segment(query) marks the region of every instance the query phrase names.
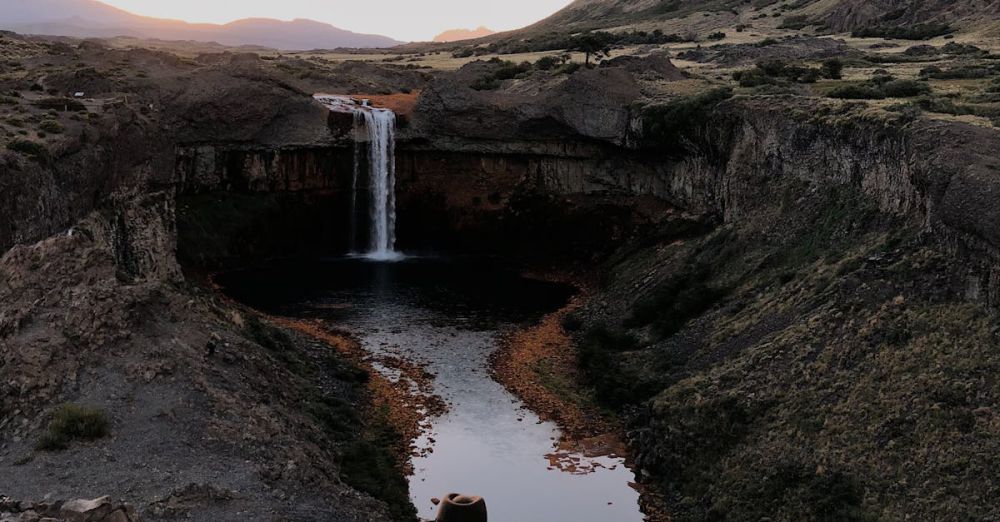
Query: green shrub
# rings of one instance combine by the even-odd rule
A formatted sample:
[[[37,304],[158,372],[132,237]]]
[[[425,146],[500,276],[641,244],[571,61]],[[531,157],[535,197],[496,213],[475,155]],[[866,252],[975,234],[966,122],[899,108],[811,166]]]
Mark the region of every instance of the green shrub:
[[[498,68],[484,76],[476,80],[470,87],[476,90],[494,90],[500,87],[502,81],[516,78],[523,77],[533,70],[533,65],[529,62],[523,62],[518,64],[508,61],[503,61],[495,59],[489,63],[500,64]]]
[[[881,99],[885,97],[881,90],[874,86],[866,84],[855,84],[851,85],[838,86],[828,93],[828,97],[842,99],[850,99],[854,100],[861,99]]]
[[[59,134],[64,132],[64,128],[58,121],[52,120],[45,120],[40,123],[39,128],[44,131],[48,133],[55,134]]]
[[[925,40],[952,33],[953,29],[947,24],[928,23],[930,24],[918,24],[910,26],[876,26],[855,30],[852,36],[864,38],[876,37],[896,39],[913,40]]]
[[[409,499],[409,485],[400,470],[401,466],[391,449],[398,446],[401,441],[401,435],[393,428],[386,410],[381,410],[368,421],[362,434],[351,441],[343,451],[340,460],[341,472],[345,483],[352,487],[386,503],[393,519],[397,521],[409,521],[415,519],[414,507]]]
[[[685,144],[688,132],[707,121],[709,112],[722,102],[734,96],[731,88],[718,88],[700,94],[678,98],[667,103],[648,106],[642,109],[643,136],[649,144],[671,153],[680,153],[686,150]]]
[[[7,144],[8,149],[28,156],[37,159],[47,157],[48,151],[44,144],[24,139],[17,139]]]
[[[890,81],[881,86],[885,97],[894,98],[908,98],[930,93],[931,89],[929,85],[925,83],[906,79]]]
[[[978,79],[990,77],[996,72],[988,67],[969,66],[955,67],[946,69],[936,66],[931,66],[920,70],[920,77],[924,78],[941,79]]]
[[[833,59],[829,59],[823,62],[821,69],[822,76],[829,79],[841,79],[844,66],[843,62],[840,60],[835,58]]]
[[[38,450],[52,451],[66,449],[73,440],[94,440],[108,435],[110,430],[110,423],[102,410],[71,404],[64,404],[56,409],[51,420],[46,433],[40,438],[36,446]]]
[[[942,52],[953,55],[988,55],[989,51],[984,50],[974,45],[968,44],[959,44],[954,42],[950,42],[941,48]]]
[[[559,68],[557,72],[561,74],[569,75],[574,73],[578,71],[582,66],[582,64],[576,62],[572,62],[564,65]]]
[[[906,79],[898,80],[889,75],[875,76],[871,81],[863,84],[853,84],[836,87],[828,93],[828,97],[842,99],[866,99],[903,98],[919,96],[930,93],[931,89],[927,83]]]
[[[781,60],[765,60],[757,63],[756,68],[742,71],[738,71],[733,74],[733,78],[743,87],[754,87],[762,85],[777,84],[782,80],[786,80],[798,83],[815,83],[823,74],[823,68],[813,68],[789,64]]]
[[[710,275],[705,267],[693,267],[661,284],[636,305],[631,315],[626,322],[627,327],[642,327],[651,324],[657,334],[664,337],[672,335],[680,330],[690,321],[710,309],[728,293],[724,290],[711,287],[705,282]]]
[[[748,88],[777,83],[775,78],[769,75],[758,67],[757,69],[752,69],[733,72],[733,79],[737,81],[741,87],[745,87]]]
[[[540,70],[550,70],[565,62],[560,57],[554,56],[545,56],[536,61],[534,67]]]
[[[660,389],[656,384],[639,378],[626,368],[623,353],[639,349],[639,344],[636,338],[623,332],[614,331],[603,326],[599,326],[585,331],[578,345],[578,361],[586,379],[593,387],[597,399],[604,404],[614,407],[619,407],[644,401],[657,393]]]
[[[891,74],[883,69],[881,69],[874,72],[870,81],[873,84],[880,87],[892,81],[896,80],[896,77]]]

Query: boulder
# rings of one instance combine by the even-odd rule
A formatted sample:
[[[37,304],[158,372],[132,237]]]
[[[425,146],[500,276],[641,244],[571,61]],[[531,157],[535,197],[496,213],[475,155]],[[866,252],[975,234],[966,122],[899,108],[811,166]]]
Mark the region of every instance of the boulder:
[[[99,520],[103,520],[113,509],[109,496],[105,496],[90,500],[84,499],[76,499],[67,501],[60,506],[59,511],[60,518],[76,522],[86,522]]]
[[[600,67],[605,68],[611,67],[622,68],[631,73],[638,75],[650,75],[668,81],[676,81],[685,79],[683,72],[675,66],[666,52],[656,52],[644,57],[631,55],[618,57],[601,62]]]

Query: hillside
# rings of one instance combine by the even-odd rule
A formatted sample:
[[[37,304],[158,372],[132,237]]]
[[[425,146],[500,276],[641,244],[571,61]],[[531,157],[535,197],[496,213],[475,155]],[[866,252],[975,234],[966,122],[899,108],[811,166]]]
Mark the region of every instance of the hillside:
[[[179,21],[138,16],[94,0],[10,0],[0,3],[0,28],[27,34],[38,34],[80,37],[109,37],[124,36],[168,40],[187,40],[218,43],[233,46],[251,45],[266,46],[284,50],[295,50],[348,47],[371,48],[390,47],[401,43],[388,37],[355,33],[316,21],[299,19],[288,22],[270,19],[244,19],[225,24],[195,24]]]
[[[737,0],[578,0],[562,10],[532,26],[522,32],[557,32],[638,27],[645,27],[653,24],[673,29],[723,28],[739,24],[753,24],[756,20],[765,25],[776,20],[780,24],[790,19],[792,25],[800,25],[805,22],[821,31],[846,32],[868,27],[886,25],[898,26],[933,22],[967,24],[996,18],[1000,3],[994,0],[975,0],[964,2],[937,0],[914,2],[906,0],[800,0],[793,2],[780,2],[776,0],[756,0],[752,2]]]

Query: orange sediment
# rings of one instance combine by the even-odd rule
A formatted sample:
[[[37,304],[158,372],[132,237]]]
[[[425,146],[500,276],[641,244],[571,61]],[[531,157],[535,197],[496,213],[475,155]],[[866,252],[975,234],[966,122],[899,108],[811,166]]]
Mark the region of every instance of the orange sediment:
[[[356,364],[368,370],[370,377],[367,384],[371,402],[369,406],[373,412],[385,411],[387,419],[400,434],[403,444],[395,449],[406,474],[412,474],[411,457],[418,454],[418,449],[413,443],[423,432],[427,419],[443,414],[448,408],[440,397],[432,392],[433,376],[416,364],[397,357],[382,357],[372,356],[349,334],[332,329],[315,320],[303,320],[269,316],[270,320],[281,326],[298,331],[330,346]],[[373,368],[374,362],[399,373],[401,379],[395,382]]]
[[[563,319],[581,305],[586,295],[577,295],[567,306],[547,316],[538,324],[515,332],[503,339],[500,347],[490,358],[491,369],[496,380],[518,397],[542,419],[552,421],[559,425],[567,438],[577,440],[620,432],[620,427],[609,421],[597,407],[587,404],[588,390],[579,384],[582,380],[578,369],[574,343],[562,326]]]
[[[564,434],[554,451],[546,456],[552,468],[567,472],[584,474],[596,471],[595,466],[581,457],[620,457],[631,461],[629,447],[625,441],[623,424],[593,401],[590,390],[584,385],[577,361],[577,351],[574,341],[562,326],[565,318],[583,305],[589,293],[585,289],[561,309],[544,317],[540,323],[511,333],[502,341],[501,347],[490,356],[491,371],[495,379],[521,400],[542,419],[556,423]],[[640,500],[647,522],[665,522],[670,520],[663,498],[649,487],[641,484],[632,484],[640,493]]]
[[[409,93],[401,93],[385,95],[370,94],[350,94],[351,97],[357,99],[369,99],[373,107],[383,108],[391,110],[396,114],[404,118],[409,118],[412,114],[415,108],[420,91],[416,90]]]

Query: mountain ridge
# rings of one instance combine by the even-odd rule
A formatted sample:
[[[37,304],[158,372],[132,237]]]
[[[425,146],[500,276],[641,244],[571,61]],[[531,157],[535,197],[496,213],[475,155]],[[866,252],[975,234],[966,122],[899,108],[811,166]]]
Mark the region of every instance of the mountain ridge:
[[[446,30],[434,37],[433,42],[444,43],[480,38],[496,34],[496,32],[485,26],[481,25],[475,29],[465,29],[463,28]]]
[[[385,36],[357,33],[314,20],[298,19],[287,21],[265,18],[245,18],[225,24],[195,23],[137,15],[94,0],[7,0],[0,4],[0,29],[29,34],[43,34],[76,37],[110,37],[125,36],[166,40],[213,42],[233,46],[255,45],[285,50],[299,50],[346,47],[372,48],[391,47],[403,43]]]

